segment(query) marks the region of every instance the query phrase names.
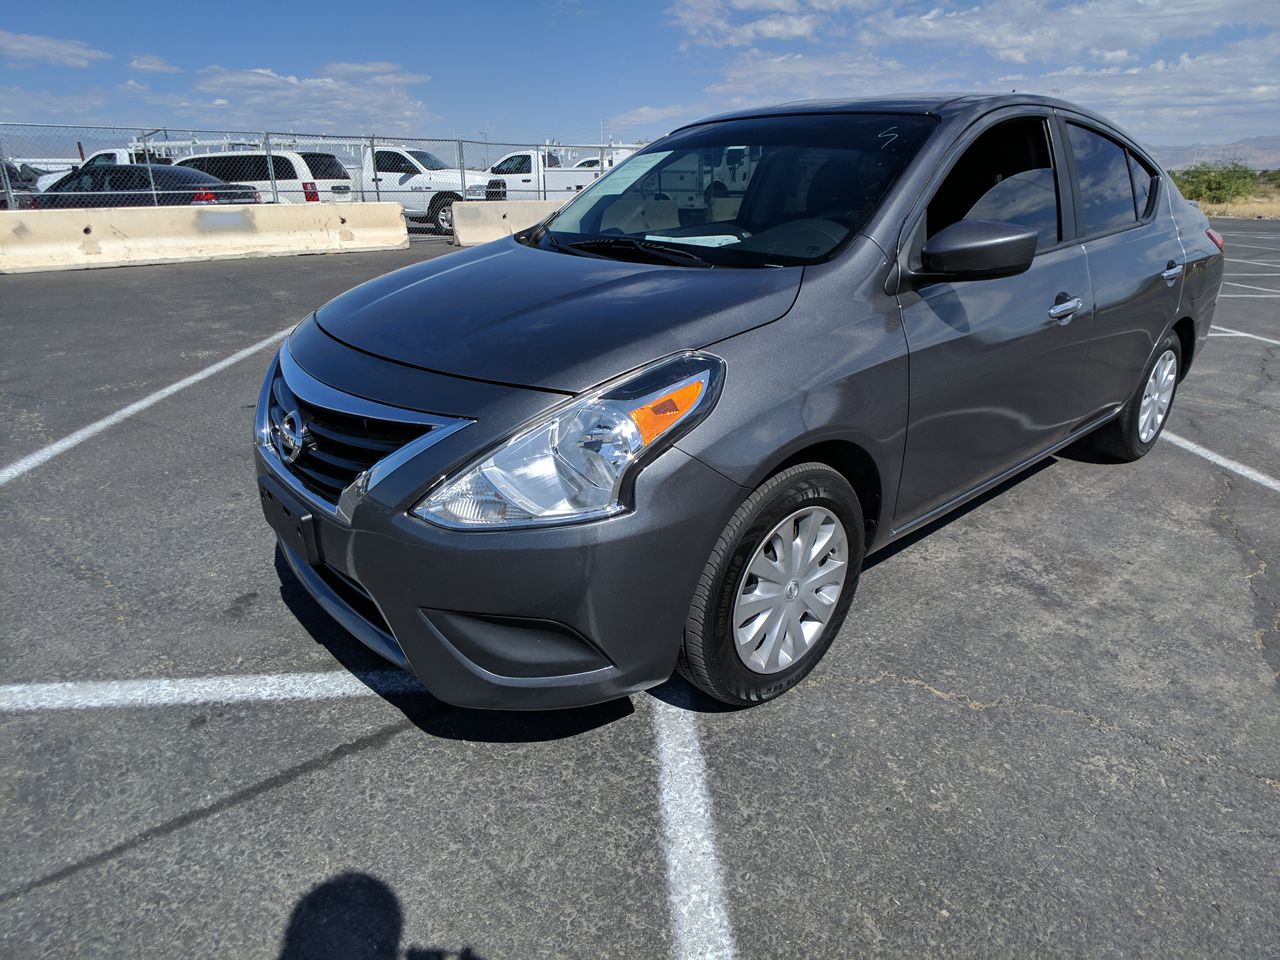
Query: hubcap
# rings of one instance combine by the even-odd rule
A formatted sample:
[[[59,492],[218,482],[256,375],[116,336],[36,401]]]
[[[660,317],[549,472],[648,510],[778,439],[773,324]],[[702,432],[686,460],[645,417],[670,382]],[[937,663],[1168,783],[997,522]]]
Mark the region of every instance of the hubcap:
[[[776,673],[793,665],[812,648],[830,620],[843,589],[848,569],[848,540],[842,522],[830,511],[822,507],[807,507],[788,516],[767,535],[753,553],[740,582],[731,613],[736,650],[741,662],[751,671],[766,674]]]
[[[445,205],[438,210],[437,219],[437,223],[440,229],[451,232],[453,224],[451,205]]]
[[[1172,350],[1166,350],[1157,361],[1145,386],[1138,417],[1138,430],[1139,440],[1143,443],[1149,443],[1159,431],[1164,421],[1173,397],[1177,378],[1177,358]]]

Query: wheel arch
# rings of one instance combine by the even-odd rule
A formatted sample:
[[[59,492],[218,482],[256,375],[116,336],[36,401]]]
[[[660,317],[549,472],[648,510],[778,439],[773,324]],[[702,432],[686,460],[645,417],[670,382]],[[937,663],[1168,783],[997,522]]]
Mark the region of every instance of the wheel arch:
[[[1174,323],[1172,330],[1179,338],[1182,356],[1179,373],[1179,380],[1184,378],[1191,365],[1195,348],[1195,327],[1194,322],[1190,316],[1184,316]]]
[[[881,472],[874,459],[864,447],[850,440],[840,439],[826,439],[811,443],[787,453],[765,470],[752,486],[757,486],[769,477],[800,463],[821,462],[841,473],[853,488],[863,510],[865,543],[870,548],[881,525],[884,498]]]

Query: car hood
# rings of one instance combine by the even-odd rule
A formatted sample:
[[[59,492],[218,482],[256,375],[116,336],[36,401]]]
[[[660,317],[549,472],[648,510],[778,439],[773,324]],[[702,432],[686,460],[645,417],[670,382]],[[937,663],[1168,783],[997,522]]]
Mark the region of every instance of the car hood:
[[[507,239],[411,266],[356,287],[323,306],[316,313],[317,324],[332,337],[366,353],[428,370],[494,382],[576,393],[651,360],[685,349],[695,349],[782,317],[795,301],[804,268],[707,269],[628,263],[534,249]]]

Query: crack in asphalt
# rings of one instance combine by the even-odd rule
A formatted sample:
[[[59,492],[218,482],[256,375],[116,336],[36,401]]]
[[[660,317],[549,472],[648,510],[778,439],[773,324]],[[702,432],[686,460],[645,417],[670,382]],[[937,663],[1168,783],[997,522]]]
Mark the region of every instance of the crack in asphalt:
[[[338,746],[320,755],[293,766],[212,803],[187,812],[143,831],[116,845],[64,866],[52,872],[0,894],[0,904],[7,903],[36,890],[61,881],[90,868],[104,864],[151,841],[168,835],[251,800],[309,774],[322,770],[346,758],[367,750],[382,748],[395,737],[413,726],[412,722],[407,720],[384,726],[365,736]]]
[[[1268,579],[1269,565],[1266,559],[1260,556],[1256,547],[1241,534],[1239,526],[1227,509],[1224,501],[1237,489],[1229,476],[1222,476],[1223,488],[1214,499],[1212,506],[1217,518],[1227,529],[1243,555],[1247,565],[1254,564],[1254,570],[1243,577],[1247,588],[1254,599],[1255,610],[1261,607],[1261,616],[1265,621],[1269,609],[1271,623],[1255,631],[1255,641],[1266,661],[1280,681],[1280,644],[1268,642],[1268,635],[1280,636],[1280,603],[1260,591],[1257,582],[1259,578]]]
[[[1228,762],[1214,755],[1199,753],[1171,738],[1168,744],[1146,738],[1094,714],[1071,708],[1023,697],[1000,697],[990,701],[977,700],[966,695],[942,690],[920,677],[908,677],[885,670],[872,678],[829,673],[822,677],[810,677],[807,682],[817,684],[833,681],[859,686],[874,686],[887,682],[920,688],[942,701],[962,705],[974,711],[1009,709],[1027,707],[1086,722],[1096,729],[1132,740],[1158,752],[1247,776],[1274,790],[1280,791],[1280,779]]]

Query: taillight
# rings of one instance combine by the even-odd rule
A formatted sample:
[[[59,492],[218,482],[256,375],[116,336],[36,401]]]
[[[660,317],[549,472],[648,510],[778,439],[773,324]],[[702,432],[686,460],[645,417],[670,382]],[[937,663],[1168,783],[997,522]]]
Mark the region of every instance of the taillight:
[[[303,182],[302,187],[305,201],[310,202],[317,202],[321,199],[315,182]]]
[[[40,203],[38,198],[32,197],[30,201],[30,209],[40,209]]]
[[[196,191],[192,197],[191,204],[208,204],[217,203],[217,197],[215,193],[211,191]]]
[[[1225,242],[1223,236],[1211,228],[1207,228],[1206,234],[1211,241],[1216,245],[1220,252],[1224,252],[1224,244]]]

